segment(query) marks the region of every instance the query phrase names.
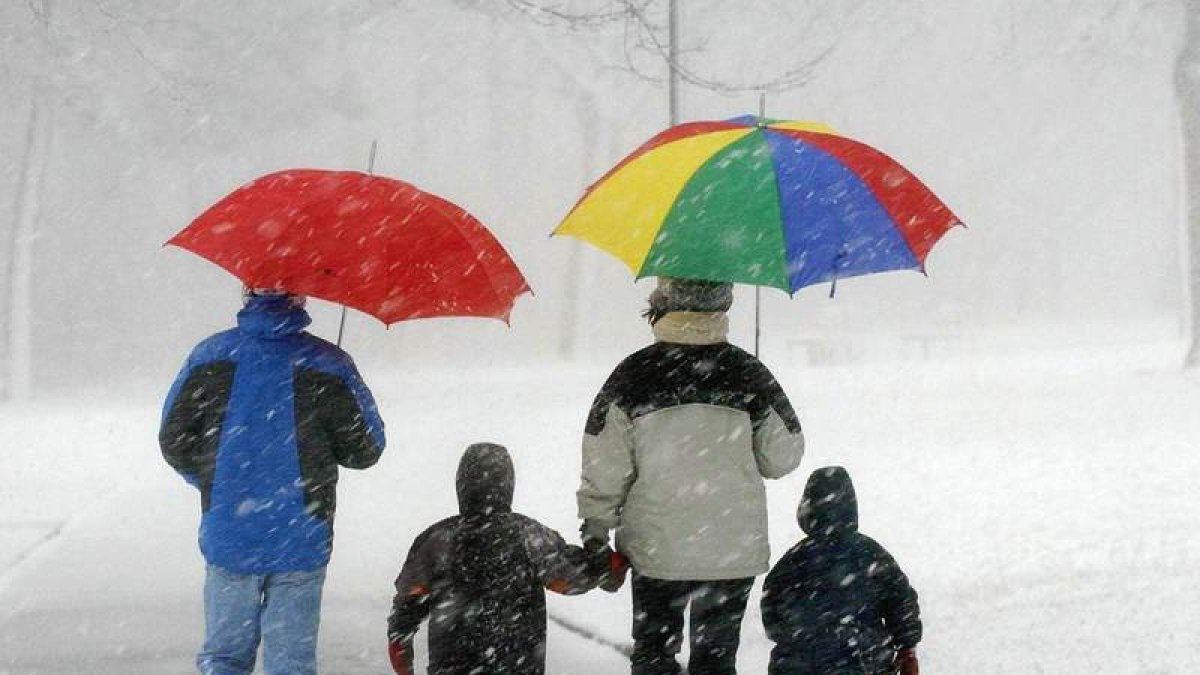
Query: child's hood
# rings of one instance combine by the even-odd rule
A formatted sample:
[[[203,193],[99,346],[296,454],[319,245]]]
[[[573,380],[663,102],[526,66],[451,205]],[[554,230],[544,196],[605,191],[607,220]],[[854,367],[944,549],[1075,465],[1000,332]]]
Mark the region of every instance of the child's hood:
[[[854,488],[847,471],[838,465],[816,469],[809,477],[797,514],[799,523],[803,531],[810,536],[829,536],[841,533],[857,531],[858,525],[857,503]]]
[[[491,443],[476,443],[468,447],[464,453],[457,470],[456,484],[460,513],[464,515],[486,515],[491,513],[511,511],[515,480],[515,473],[509,453],[505,447]]]

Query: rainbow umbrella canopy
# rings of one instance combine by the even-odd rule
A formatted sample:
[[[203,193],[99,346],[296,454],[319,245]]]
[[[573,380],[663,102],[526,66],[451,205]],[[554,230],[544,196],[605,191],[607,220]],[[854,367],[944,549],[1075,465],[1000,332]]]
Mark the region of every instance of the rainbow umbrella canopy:
[[[671,127],[648,141],[592,185],[553,233],[579,238],[615,255],[639,277],[662,276],[736,282],[780,288],[790,293],[809,285],[883,271],[924,268],[925,258],[936,242],[960,220],[918,178],[884,153],[817,123],[743,116],[724,121],[691,122]]]

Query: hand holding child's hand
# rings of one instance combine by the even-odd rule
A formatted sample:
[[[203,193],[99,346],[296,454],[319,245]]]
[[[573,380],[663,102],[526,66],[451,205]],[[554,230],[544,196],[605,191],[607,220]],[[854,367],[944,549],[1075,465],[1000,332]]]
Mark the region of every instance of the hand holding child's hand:
[[[622,554],[618,552],[609,550],[609,571],[604,581],[600,583],[600,588],[606,592],[615,593],[623,586],[630,565],[628,559]]]

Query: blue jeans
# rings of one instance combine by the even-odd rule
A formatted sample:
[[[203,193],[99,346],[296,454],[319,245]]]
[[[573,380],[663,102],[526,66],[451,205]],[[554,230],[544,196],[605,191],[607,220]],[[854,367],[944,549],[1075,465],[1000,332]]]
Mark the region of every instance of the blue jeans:
[[[322,590],[325,574],[323,567],[313,571],[254,575],[236,574],[209,564],[204,588],[206,633],[204,644],[195,662],[202,675],[249,675],[254,669],[260,638],[263,644],[263,664],[266,675],[315,675],[317,638]]]

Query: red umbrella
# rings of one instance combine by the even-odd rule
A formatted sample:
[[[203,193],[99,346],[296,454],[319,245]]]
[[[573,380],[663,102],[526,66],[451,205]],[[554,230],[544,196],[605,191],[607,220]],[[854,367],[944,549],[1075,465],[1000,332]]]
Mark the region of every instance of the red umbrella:
[[[277,288],[350,306],[389,324],[406,319],[459,316],[492,317],[507,321],[516,298],[531,288],[503,247],[477,219],[453,203],[398,180],[350,171],[293,169],[262,176],[223,198],[167,242],[191,251],[223,267],[252,288]]]

